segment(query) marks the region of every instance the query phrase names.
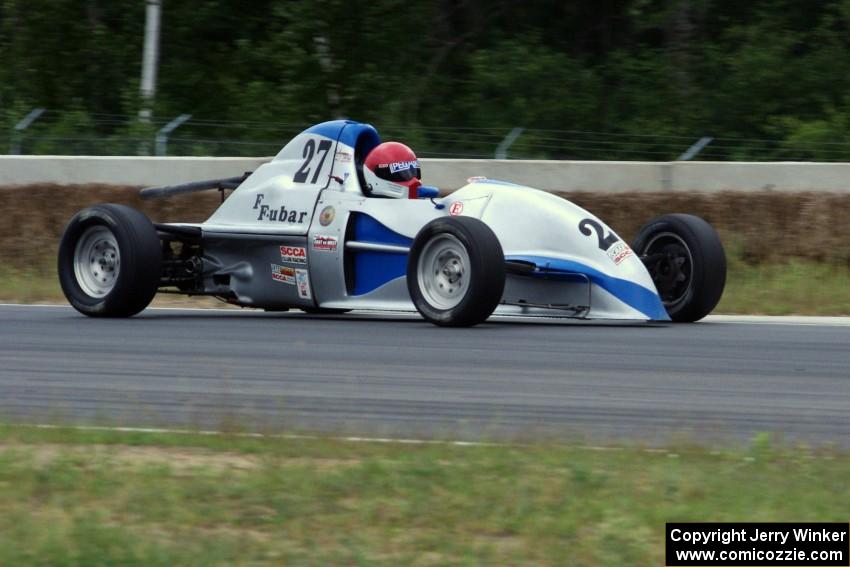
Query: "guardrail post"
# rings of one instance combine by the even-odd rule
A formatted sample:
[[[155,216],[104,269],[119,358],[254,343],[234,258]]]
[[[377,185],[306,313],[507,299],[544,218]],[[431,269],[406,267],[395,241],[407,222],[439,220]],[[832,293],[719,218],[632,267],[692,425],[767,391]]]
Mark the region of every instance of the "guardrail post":
[[[155,139],[155,144],[156,148],[155,153],[158,156],[165,156],[167,151],[167,143],[170,133],[187,121],[193,116],[189,114],[181,114],[170,122],[157,132]]]
[[[45,109],[39,107],[32,110],[21,120],[15,125],[13,133],[9,153],[12,155],[21,155],[21,140],[23,131],[25,130],[46,111]]]
[[[507,159],[507,151],[510,147],[523,132],[525,128],[517,127],[512,129],[496,148],[494,156],[495,159]]]
[[[713,141],[713,137],[702,137],[682,154],[677,158],[677,161],[686,161],[691,159],[697,155],[704,148]]]

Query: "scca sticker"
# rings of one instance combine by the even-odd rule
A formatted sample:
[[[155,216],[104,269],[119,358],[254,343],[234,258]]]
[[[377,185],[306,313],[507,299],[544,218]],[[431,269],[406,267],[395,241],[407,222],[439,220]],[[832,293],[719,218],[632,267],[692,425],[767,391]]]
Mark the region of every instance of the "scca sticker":
[[[319,251],[327,251],[332,252],[337,250],[338,241],[336,237],[330,236],[316,235],[313,239],[313,249]]]
[[[271,271],[272,279],[276,281],[292,285],[295,285],[296,281],[296,273],[295,269],[274,264],[271,264]]]
[[[307,262],[306,248],[300,247],[280,246],[281,261],[283,262],[301,264],[306,264]]]

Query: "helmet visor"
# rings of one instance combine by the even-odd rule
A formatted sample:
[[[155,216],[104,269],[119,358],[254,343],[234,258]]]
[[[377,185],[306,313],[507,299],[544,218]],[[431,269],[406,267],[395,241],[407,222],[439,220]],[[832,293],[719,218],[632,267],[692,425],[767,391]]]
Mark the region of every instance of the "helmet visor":
[[[421,171],[418,160],[412,160],[408,161],[396,162],[385,164],[381,164],[377,167],[375,172],[377,176],[383,179],[395,182],[405,182],[414,179],[421,179]]]

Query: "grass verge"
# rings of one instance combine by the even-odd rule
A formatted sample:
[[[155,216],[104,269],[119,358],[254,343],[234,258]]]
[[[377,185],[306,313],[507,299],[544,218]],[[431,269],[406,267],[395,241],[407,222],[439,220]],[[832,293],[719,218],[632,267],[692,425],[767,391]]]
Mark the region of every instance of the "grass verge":
[[[663,523],[670,521],[845,521],[850,504],[850,454],[787,451],[772,446],[767,437],[757,439],[750,448],[720,452],[688,447],[662,452],[635,449],[605,450],[558,446],[472,446],[353,443],[322,439],[292,439],[40,429],[8,426],[0,429],[0,564],[5,565],[479,565],[663,565]]]
[[[714,313],[787,315],[791,314],[808,315],[850,315],[850,269],[832,264],[795,260],[783,264],[775,263],[754,265],[744,262],[734,250],[729,256],[728,278],[725,293]],[[65,302],[54,270],[46,268],[36,272],[25,272],[8,269],[0,269],[0,302],[25,303],[54,302]],[[186,298],[182,296],[169,296],[160,294],[155,300],[154,305],[183,305],[193,307],[221,307],[226,305],[211,298]]]
[[[784,315],[850,315],[850,270],[841,266],[796,260],[781,264],[748,265],[734,257],[729,265],[727,284],[723,298],[714,313]]]
[[[36,271],[29,271],[0,268],[0,303],[51,304],[55,303],[67,305],[67,301],[61,290],[55,270],[47,268]],[[165,307],[224,308],[233,307],[226,303],[210,297],[195,297],[191,298],[174,294],[158,294],[151,305]]]
[[[11,303],[36,303],[65,301],[55,271],[46,268],[35,271],[18,270],[0,267],[0,302]]]

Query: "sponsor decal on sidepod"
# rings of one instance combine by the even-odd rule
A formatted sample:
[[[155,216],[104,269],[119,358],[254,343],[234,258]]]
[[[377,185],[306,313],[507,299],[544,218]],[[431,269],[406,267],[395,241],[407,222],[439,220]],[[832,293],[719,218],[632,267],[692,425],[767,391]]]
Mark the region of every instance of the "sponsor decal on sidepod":
[[[299,297],[303,299],[311,299],[311,296],[308,271],[303,269],[296,269],[296,283],[298,291]]]
[[[271,264],[271,271],[272,279],[276,281],[292,285],[295,285],[296,281],[296,273],[295,269],[274,264]]]
[[[280,246],[281,261],[284,262],[300,264],[307,264],[306,248],[302,247]]]
[[[335,217],[335,210],[333,206],[327,206],[321,210],[319,219],[321,226],[327,226],[332,223]]]
[[[319,251],[327,251],[331,252],[336,251],[338,242],[336,237],[320,235],[316,235],[313,239],[313,249]]]

